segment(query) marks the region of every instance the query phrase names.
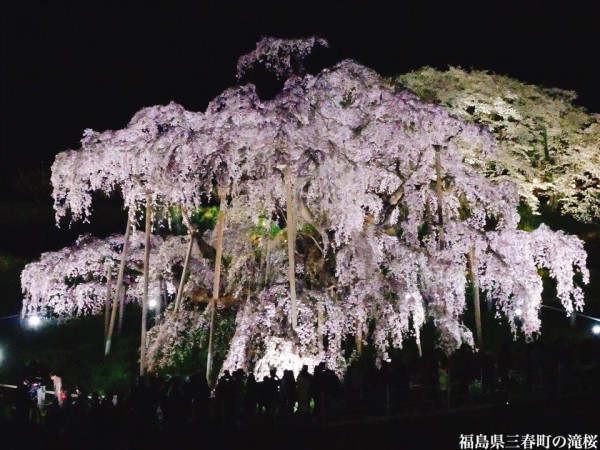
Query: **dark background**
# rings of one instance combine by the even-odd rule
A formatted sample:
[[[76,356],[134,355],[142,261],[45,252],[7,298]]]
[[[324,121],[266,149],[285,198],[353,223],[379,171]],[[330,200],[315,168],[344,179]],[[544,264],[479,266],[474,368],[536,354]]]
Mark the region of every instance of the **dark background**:
[[[450,2],[439,5],[428,2],[395,2],[388,4],[343,2],[278,2],[275,6],[258,2],[192,2],[170,1],[153,5],[118,6],[86,5],[59,6],[50,2],[19,2],[2,10],[2,145],[4,182],[23,170],[50,166],[56,153],[77,145],[85,128],[100,131],[124,127],[134,113],[142,107],[176,101],[190,110],[203,110],[210,99],[235,82],[235,68],[238,56],[251,50],[261,36],[301,37],[316,34],[329,39],[332,59],[352,58],[384,74],[404,73],[428,65],[444,69],[448,64],[489,70],[535,84],[574,90],[579,93],[579,102],[590,110],[600,112],[600,91],[597,71],[600,54],[600,25],[595,14],[573,1],[556,9],[538,1],[529,1],[517,6],[504,2],[485,7]],[[3,196],[14,195],[6,188],[1,191]]]
[[[56,154],[69,148],[76,148],[86,127],[99,131],[123,128],[139,108],[176,101],[189,110],[203,110],[209,101],[235,82],[237,57],[253,49],[260,36],[301,37],[317,34],[329,40],[330,49],[318,53],[311,63],[316,68],[349,57],[386,75],[404,73],[428,65],[443,69],[450,65],[489,70],[535,84],[578,91],[580,104],[592,111],[600,112],[600,88],[597,80],[600,39],[598,18],[581,3],[569,2],[557,8],[540,1],[492,3],[484,8],[482,3],[381,2],[317,1],[264,3],[252,2],[169,1],[148,5],[144,3],[108,6],[89,2],[67,3],[51,2],[18,2],[3,6],[1,13],[2,114],[0,180],[0,252],[30,259],[72,243],[77,234],[88,230],[100,235],[123,231],[125,220],[118,201],[95,201],[91,223],[55,228],[49,186],[49,170]],[[256,76],[259,89],[276,86],[271,79]]]

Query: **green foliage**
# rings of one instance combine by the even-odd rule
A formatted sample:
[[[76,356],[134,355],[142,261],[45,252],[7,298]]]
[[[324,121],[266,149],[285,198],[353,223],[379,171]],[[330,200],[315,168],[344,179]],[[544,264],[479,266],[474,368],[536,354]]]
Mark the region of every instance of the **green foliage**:
[[[542,145],[544,153],[544,157],[545,161],[551,164],[555,164],[555,160],[551,157],[548,146],[548,136],[546,127],[542,127]]]
[[[412,74],[404,74],[398,76],[393,82],[396,86],[396,88],[405,88],[412,89],[414,93],[424,101],[428,103],[436,104],[440,102],[435,90],[430,89],[424,85],[418,84],[420,85],[413,84],[411,77]]]
[[[258,220],[257,225],[253,228],[252,233],[252,238],[257,238],[265,234],[271,238],[275,237],[281,230],[280,226],[276,222],[268,221],[266,216],[260,216]]]
[[[216,318],[218,326],[215,331],[215,346],[214,363],[213,367],[215,371],[214,376],[218,373],[229,350],[229,344],[235,332],[235,320],[237,311],[231,308],[227,308],[217,312],[217,318]],[[206,361],[207,355],[208,347],[206,344],[201,350],[202,361]]]
[[[174,353],[172,358],[170,358],[171,364],[157,369],[156,372],[162,374],[172,374],[187,375],[205,371],[208,352],[209,331],[207,327],[202,327],[186,326],[185,331],[178,336],[175,344],[170,349],[164,349]],[[216,324],[214,338],[215,347],[214,360],[214,367],[217,372],[219,370],[227,354],[229,347],[229,343],[235,331],[235,323],[236,311],[231,308],[225,308],[222,310],[217,310],[215,321]],[[158,355],[159,360],[162,355]]]
[[[520,218],[518,229],[526,231],[532,231],[538,228],[542,222],[540,214],[535,214],[529,204],[524,202],[520,202],[518,206],[518,211]]]
[[[465,194],[461,194],[459,200],[460,201],[459,210],[460,219],[463,220],[469,219],[468,218],[472,215],[469,203],[467,198]]]
[[[316,228],[312,224],[308,223],[307,223],[303,225],[299,231],[300,233],[313,236],[314,237],[319,237],[319,234]]]
[[[219,206],[210,206],[206,207],[203,207],[196,210],[192,213],[190,220],[197,226],[199,231],[204,231],[214,229],[218,216],[219,210]]]
[[[171,206],[166,209],[158,208],[153,219],[164,226],[158,227],[162,234],[168,234],[172,233],[179,234],[187,234],[188,231],[184,224],[183,212],[180,207]],[[204,206],[193,211],[190,216],[189,219],[199,232],[202,233],[207,230],[214,229],[218,215],[219,206]],[[168,220],[169,226],[166,225]]]
[[[269,232],[269,236],[272,238],[276,237],[281,231],[281,227],[276,223],[272,223]]]

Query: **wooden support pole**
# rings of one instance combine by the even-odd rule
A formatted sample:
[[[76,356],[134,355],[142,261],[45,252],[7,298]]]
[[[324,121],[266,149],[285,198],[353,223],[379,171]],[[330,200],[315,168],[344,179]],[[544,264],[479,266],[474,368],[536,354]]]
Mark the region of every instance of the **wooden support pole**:
[[[477,345],[479,349],[482,349],[483,342],[482,341],[482,332],[481,315],[479,291],[479,284],[477,267],[475,257],[475,252],[474,248],[471,248],[468,253],[468,264],[471,276],[472,284],[472,290],[474,306],[475,315],[476,329]]]
[[[143,275],[144,279],[142,301],[142,313],[141,336],[140,363],[140,376],[144,375],[145,371],[146,348],[147,344],[146,340],[147,326],[148,300],[149,273],[150,245],[150,240],[152,217],[152,198],[150,194],[146,194],[146,209],[145,232],[144,272]]]
[[[444,230],[443,207],[443,189],[442,185],[441,162],[441,158],[440,154],[441,150],[441,146],[435,146],[435,159],[436,181],[437,206],[438,224],[439,248],[441,250],[445,248],[445,235]]]
[[[189,262],[193,246],[193,242],[195,233],[191,227],[189,230],[189,240],[185,256],[181,279],[179,284],[174,307],[174,313],[177,314],[181,304],[181,300],[185,283]]]
[[[124,285],[119,298],[119,317],[117,333],[120,336],[122,332],[124,319],[125,299],[126,299],[127,285]]]
[[[129,240],[131,229],[131,222],[128,214],[126,229],[120,263],[115,294],[114,296],[108,332],[108,334],[105,345],[105,357],[110,353],[112,337],[113,336],[117,313],[119,296],[121,292],[129,244]]]
[[[105,341],[107,340],[110,320],[111,296],[112,294],[112,266],[110,262],[106,266],[107,269],[106,273],[107,283],[106,287],[105,308],[105,318],[104,337]]]
[[[288,275],[290,287],[290,318],[291,325],[294,330],[297,328],[297,307],[296,290],[295,267],[295,255],[296,233],[297,230],[295,206],[290,169],[286,167],[285,172],[286,203],[287,215],[287,237],[288,259]]]
[[[214,355],[214,332],[216,317],[216,303],[219,297],[221,268],[223,245],[223,237],[225,224],[226,194],[225,189],[220,187],[218,192],[220,200],[220,208],[217,220],[216,229],[217,238],[215,263],[213,283],[213,291],[211,301],[209,305],[210,311],[209,342],[208,346],[206,378],[209,386],[212,389],[215,383],[212,375]]]

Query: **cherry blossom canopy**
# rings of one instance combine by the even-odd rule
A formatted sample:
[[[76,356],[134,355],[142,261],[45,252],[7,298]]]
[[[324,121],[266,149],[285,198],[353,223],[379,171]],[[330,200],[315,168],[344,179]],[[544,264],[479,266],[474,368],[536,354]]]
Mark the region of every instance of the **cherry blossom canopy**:
[[[236,330],[223,368],[253,368],[264,372],[270,366],[298,369],[304,362],[323,361],[340,372],[346,365],[341,342],[349,336],[374,342],[382,358],[391,346],[399,348],[408,336],[419,340],[419,331],[426,320],[433,320],[440,333],[440,346],[450,352],[465,342],[473,345],[472,333],[463,324],[468,277],[467,256],[471,252],[480,290],[494,302],[499,314],[506,315],[515,332],[519,326],[528,337],[539,332],[542,283],[538,269],[544,266],[557,281],[557,295],[568,313],[583,307],[583,290],[572,281],[577,271],[587,283],[586,255],[581,240],[542,226],[532,232],[518,230],[518,195],[515,183],[485,178],[486,162],[496,158],[497,144],[488,130],[451,115],[444,107],[423,102],[410,91],[395,91],[375,72],[349,59],[315,75],[299,74],[289,64],[299,62],[316,41],[308,40],[306,45],[269,38],[260,42],[255,52],[240,58],[240,71],[264,60],[287,78],[281,92],[272,100],[260,100],[252,83],[230,88],[215,98],[204,112],[189,112],[175,103],[142,109],[123,130],[98,133],[86,130],[81,149],[59,153],[51,170],[57,221],[69,211],[74,219],[89,217],[92,192],[120,190],[130,214],[143,204],[148,192],[160,206],[178,206],[191,213],[219,187],[228,192],[224,249],[228,259],[225,270],[224,292],[236,298]],[[164,321],[150,332],[149,365],[154,368],[170,363],[173,332],[184,318],[167,314]],[[298,325],[293,327],[289,315],[293,297],[286,277],[290,263],[285,251],[288,237],[293,240],[294,268],[298,306]],[[31,293],[39,280],[26,278],[24,292]],[[294,212],[294,230],[285,221]],[[213,270],[206,264],[196,270]]]

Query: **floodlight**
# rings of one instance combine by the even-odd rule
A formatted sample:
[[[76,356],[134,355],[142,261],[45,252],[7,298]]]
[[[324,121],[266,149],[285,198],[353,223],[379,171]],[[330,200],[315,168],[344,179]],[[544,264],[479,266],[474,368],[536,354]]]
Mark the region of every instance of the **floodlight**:
[[[36,328],[40,326],[42,321],[40,317],[37,315],[33,315],[28,318],[27,322],[30,328]]]

